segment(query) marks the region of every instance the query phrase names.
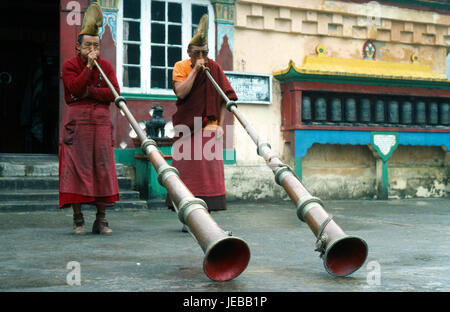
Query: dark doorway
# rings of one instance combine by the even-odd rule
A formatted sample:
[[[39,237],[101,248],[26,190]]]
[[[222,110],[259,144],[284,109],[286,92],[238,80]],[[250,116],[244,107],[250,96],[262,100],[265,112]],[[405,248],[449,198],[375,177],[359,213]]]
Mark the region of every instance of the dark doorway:
[[[0,153],[23,153],[58,154],[59,82],[59,0],[42,0],[38,1],[26,0],[0,1]]]

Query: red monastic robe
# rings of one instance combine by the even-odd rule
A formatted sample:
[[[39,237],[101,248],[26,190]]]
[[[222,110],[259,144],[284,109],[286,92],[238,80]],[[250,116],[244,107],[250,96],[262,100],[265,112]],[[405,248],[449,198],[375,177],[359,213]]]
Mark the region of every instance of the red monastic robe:
[[[196,159],[195,148],[199,147],[204,151],[210,151],[207,145],[212,140],[216,140],[213,132],[207,129],[203,129],[194,133],[188,138],[174,138],[181,145],[180,141],[187,140],[191,147],[190,155],[189,159],[176,160],[176,154],[171,164],[179,171],[181,180],[195,196],[201,198],[206,201],[209,210],[222,210],[226,209],[225,198],[225,188],[224,167],[222,157],[222,141],[211,150],[216,155],[220,155],[220,159],[215,158],[209,161],[202,152],[201,159]],[[207,117],[217,120],[219,120],[222,102],[224,101],[204,72],[200,71],[197,75],[190,92],[184,99],[178,99],[176,103],[177,107],[177,111],[173,116],[173,126],[186,125],[192,130],[199,130],[194,128],[194,117],[199,117],[203,120]],[[231,100],[237,100],[237,96],[234,91],[219,64],[212,60],[208,59],[207,65],[213,78]],[[195,142],[202,142],[197,147]],[[173,152],[184,152],[182,150]],[[206,122],[202,124],[205,126]]]
[[[110,112],[110,103],[114,100],[114,96],[104,80],[100,75],[97,68],[90,70],[84,63],[81,57],[78,55],[63,64],[62,73],[66,103],[69,107],[64,118],[64,126],[60,143],[59,166],[59,190],[60,208],[64,208],[73,203],[109,203],[110,205],[119,200],[119,190],[115,166],[113,143],[113,128]],[[119,94],[120,91],[112,65],[99,57],[97,61]],[[80,99],[88,89],[88,98]]]
[[[221,105],[224,100],[223,99],[206,75],[204,71],[200,71],[197,75],[190,92],[184,99],[178,99],[176,103],[177,110],[172,118],[174,126],[181,124],[187,125],[189,128],[193,129],[194,125],[194,117],[199,117],[212,116],[219,120]],[[210,70],[210,74],[225,93],[230,100],[237,100],[237,96],[219,64],[208,58],[207,65],[206,65]]]

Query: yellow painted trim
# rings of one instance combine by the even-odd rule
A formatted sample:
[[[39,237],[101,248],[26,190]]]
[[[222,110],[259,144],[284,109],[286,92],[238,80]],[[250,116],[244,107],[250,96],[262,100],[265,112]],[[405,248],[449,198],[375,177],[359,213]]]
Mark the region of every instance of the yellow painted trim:
[[[297,72],[301,74],[331,75],[346,76],[371,77],[393,79],[424,80],[441,81],[450,81],[445,77],[432,72],[430,66],[418,63],[408,64],[386,62],[382,61],[364,60],[346,59],[333,57],[319,56],[306,56],[301,67],[298,67],[291,59],[287,68],[273,73],[274,76],[286,74],[293,68]]]
[[[277,71],[274,71],[273,74],[275,76],[286,74],[290,71],[291,68],[294,68],[297,72],[301,73],[301,69],[298,68],[295,64],[293,60],[289,60],[288,67],[285,69]]]

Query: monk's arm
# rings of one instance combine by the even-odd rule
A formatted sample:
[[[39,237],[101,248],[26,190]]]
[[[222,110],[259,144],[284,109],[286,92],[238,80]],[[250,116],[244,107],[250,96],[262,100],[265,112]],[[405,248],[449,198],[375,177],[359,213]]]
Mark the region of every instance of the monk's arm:
[[[226,108],[226,104],[224,100],[221,105],[221,107],[219,119],[219,126],[223,128],[225,116],[227,110]]]
[[[112,102],[116,99],[115,98],[110,88],[108,87],[89,87],[88,90],[88,97],[89,97],[101,102]],[[112,84],[118,94],[120,95],[120,89],[113,67],[106,64],[105,63],[104,70],[106,75]]]
[[[190,92],[192,88],[194,82],[196,78],[198,72],[202,71],[204,67],[207,63],[204,59],[197,59],[192,71],[191,70],[187,77],[184,81],[174,81],[174,86],[173,88],[176,95],[178,99],[184,99]]]
[[[86,89],[90,78],[91,72],[90,68],[85,67],[81,73],[78,73],[72,64],[67,63],[63,65],[62,73],[63,83],[71,95],[78,97],[82,97],[86,93]]]
[[[194,82],[197,75],[197,71],[196,70],[192,70],[189,74],[187,78],[183,81],[182,82],[174,81],[174,91],[178,99],[184,99],[190,92],[192,88]]]

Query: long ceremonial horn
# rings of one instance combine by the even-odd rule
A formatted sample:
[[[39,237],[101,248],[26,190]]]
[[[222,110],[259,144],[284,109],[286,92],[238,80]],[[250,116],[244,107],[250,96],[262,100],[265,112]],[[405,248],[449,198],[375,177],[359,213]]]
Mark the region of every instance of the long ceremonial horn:
[[[366,260],[368,252],[368,247],[365,241],[359,237],[346,235],[342,229],[333,221],[331,216],[324,210],[322,201],[318,198],[311,195],[303,185],[292,169],[281,161],[278,156],[273,153],[269,144],[261,141],[256,132],[245,119],[237,108],[237,102],[229,100],[229,99],[211,75],[208,68],[204,66],[205,73],[216,89],[226,102],[226,107],[239,121],[257,146],[257,152],[259,156],[263,157],[267,164],[272,170],[275,176],[276,183],[282,186],[296,206],[297,210],[297,216],[301,221],[306,222],[317,238],[315,251],[319,251],[324,264],[325,269],[332,275],[337,276],[346,276],[354,272],[360,268]]]
[[[171,166],[167,163],[158,149],[155,141],[148,138],[144,133],[127,107],[125,98],[119,95],[96,61],[94,62],[115,97],[115,104],[125,116],[137,135],[141,142],[141,148],[148,157],[156,171],[159,183],[166,188],[169,195],[176,208],[179,220],[187,226],[203,250],[205,254],[203,262],[203,268],[206,275],[214,281],[225,281],[233,279],[243,272],[247,266],[250,258],[250,251],[248,246],[245,241],[237,237],[233,237],[230,232],[223,231],[208,212],[206,203],[202,200],[194,197],[193,195],[180,179],[177,169]]]

